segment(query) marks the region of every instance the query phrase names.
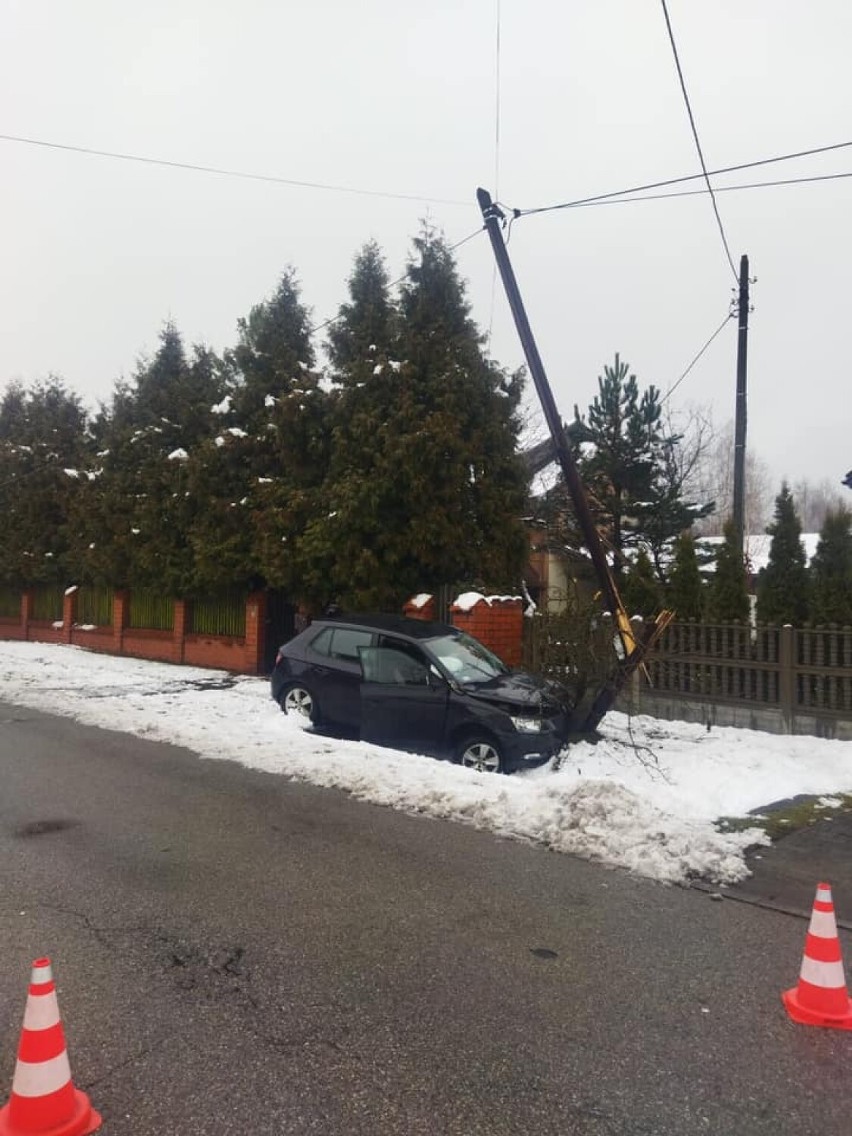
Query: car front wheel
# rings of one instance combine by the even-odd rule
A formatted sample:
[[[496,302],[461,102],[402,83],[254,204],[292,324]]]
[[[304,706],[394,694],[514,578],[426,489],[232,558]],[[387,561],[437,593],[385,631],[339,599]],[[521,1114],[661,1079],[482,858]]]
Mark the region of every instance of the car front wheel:
[[[473,769],[479,772],[494,773],[504,772],[505,768],[504,762],[501,752],[493,741],[482,736],[474,736],[466,738],[456,749],[456,759],[462,766]]]
[[[287,688],[281,698],[280,705],[285,714],[291,714],[307,723],[315,724],[319,722],[319,708],[315,697],[308,688],[300,684],[296,684]]]

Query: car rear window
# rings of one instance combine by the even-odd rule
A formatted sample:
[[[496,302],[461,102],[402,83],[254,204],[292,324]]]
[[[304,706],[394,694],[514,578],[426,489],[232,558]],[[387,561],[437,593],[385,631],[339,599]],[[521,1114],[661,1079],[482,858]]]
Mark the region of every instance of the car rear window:
[[[374,639],[373,633],[365,630],[342,627],[326,628],[312,641],[311,648],[318,653],[334,658],[358,663],[358,648],[371,646]]]

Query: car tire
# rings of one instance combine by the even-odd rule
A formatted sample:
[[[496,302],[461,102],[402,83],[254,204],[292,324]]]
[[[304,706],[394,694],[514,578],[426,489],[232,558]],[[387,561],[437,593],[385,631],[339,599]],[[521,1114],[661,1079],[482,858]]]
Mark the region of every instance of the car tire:
[[[301,683],[293,683],[284,689],[280,697],[280,705],[285,714],[292,715],[312,725],[318,725],[321,719],[317,700],[310,688]]]
[[[497,743],[489,735],[479,733],[466,735],[456,746],[454,757],[456,762],[467,768],[486,773],[501,773],[506,771],[505,759]]]

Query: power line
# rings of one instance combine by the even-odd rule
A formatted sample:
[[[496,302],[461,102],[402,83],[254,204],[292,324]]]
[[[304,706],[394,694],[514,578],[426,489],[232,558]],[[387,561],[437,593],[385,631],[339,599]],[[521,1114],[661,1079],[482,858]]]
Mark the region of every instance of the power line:
[[[495,142],[494,183],[495,197],[499,196],[500,154],[501,102],[501,4],[500,0],[496,0],[495,59]],[[496,297],[497,271],[496,261],[492,268],[489,322],[487,341],[489,349],[491,344]]]
[[[388,199],[425,202],[438,204],[469,207],[470,202],[424,195],[401,193],[288,178],[150,157],[140,155],[102,150],[0,133],[0,140],[87,155],[176,169],[213,174],[220,176],[284,185],[299,188],[306,188]]]
[[[575,207],[582,204],[599,202],[626,195],[685,183],[703,178],[703,173],[671,178],[655,182],[632,186],[621,190],[595,195],[547,206],[525,209],[510,210],[516,218]],[[710,171],[710,176],[717,176],[762,166],[838,150],[852,146],[852,140],[843,142],[780,155],[745,163],[720,168]]]
[[[709,348],[713,342],[733,317],[734,313],[730,311],[694,357],[675,383],[670,386],[660,403],[661,407],[688,375],[695,365]]]
[[[698,129],[695,125],[695,120],[690,103],[690,96],[686,92],[686,84],[675,41],[675,34],[671,29],[671,22],[665,0],[659,0],[662,4],[662,13],[666,18],[666,27],[668,28],[669,38],[677,69],[677,76],[680,82],[680,89],[683,93],[686,106],[686,113],[690,118],[690,124],[695,142],[695,148],[699,153],[699,158],[710,198],[715,213],[721,239],[721,243],[725,245],[725,254],[735,279],[739,279],[734,266],[734,258],[730,255],[730,251],[724,225],[722,225],[719,210],[707,170],[707,163],[702,152]]]
[[[605,195],[600,198],[582,199],[565,205],[560,208],[578,208],[662,200],[690,196],[703,195],[707,193],[706,189],[687,190],[661,194],[650,194],[632,197],[616,197],[612,195]],[[819,175],[789,179],[784,179],[727,186],[715,187],[715,193],[743,190],[786,186],[851,178],[852,172],[840,172],[835,174]]]
[[[713,190],[709,177],[687,91],[680,61],[667,8],[666,0],[661,0],[663,11],[685,105],[702,169],[726,255],[734,277],[738,280],[738,275],[733,261]]]

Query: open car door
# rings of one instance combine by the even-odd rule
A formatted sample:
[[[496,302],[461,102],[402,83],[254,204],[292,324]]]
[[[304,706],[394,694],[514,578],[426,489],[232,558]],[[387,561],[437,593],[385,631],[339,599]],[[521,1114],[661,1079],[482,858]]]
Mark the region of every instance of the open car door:
[[[361,739],[381,745],[429,754],[440,754],[445,749],[444,736],[450,688],[445,679],[423,657],[422,661],[405,652],[389,647],[361,647],[359,653],[362,675],[360,690],[361,704]]]

